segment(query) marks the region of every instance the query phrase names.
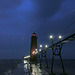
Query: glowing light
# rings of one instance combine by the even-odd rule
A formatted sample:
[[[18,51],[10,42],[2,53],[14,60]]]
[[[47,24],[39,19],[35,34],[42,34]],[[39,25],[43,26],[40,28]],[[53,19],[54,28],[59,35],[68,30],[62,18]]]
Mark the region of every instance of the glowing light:
[[[36,34],[32,34],[32,36],[36,36]]]
[[[36,50],[37,52],[37,49]]]
[[[61,35],[58,36],[60,40],[62,37]]]
[[[49,47],[47,46],[49,45],[45,45],[45,48]]]
[[[38,53],[38,52],[39,51],[35,52]]]
[[[31,74],[34,75],[42,75],[42,72],[40,68],[39,69],[39,64],[37,64],[37,66],[33,64],[32,65],[32,70]]]
[[[25,63],[24,68],[25,72],[27,69],[27,63]]]
[[[35,51],[33,51],[32,53],[34,56],[35,52]]]
[[[22,62],[27,63],[27,61],[25,60]]]
[[[36,53],[38,53],[37,49],[36,48]]]
[[[42,48],[42,45],[39,46]]]
[[[39,49],[39,53],[41,50],[42,49]]]
[[[26,56],[24,56],[24,59],[26,59],[30,57],[30,55]]]
[[[54,36],[50,35],[50,39],[53,39],[53,37]]]

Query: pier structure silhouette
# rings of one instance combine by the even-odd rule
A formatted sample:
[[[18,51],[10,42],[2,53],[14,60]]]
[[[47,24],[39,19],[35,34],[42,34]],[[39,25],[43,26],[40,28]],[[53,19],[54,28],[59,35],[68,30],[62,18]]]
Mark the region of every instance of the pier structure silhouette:
[[[57,75],[56,73],[54,73],[54,71],[53,71],[54,57],[57,56],[60,58],[61,64],[62,65],[62,73],[60,75],[69,75],[66,73],[65,68],[64,68],[63,59],[62,59],[62,55],[61,55],[62,47],[65,47],[63,45],[66,45],[67,43],[69,43],[75,40],[75,33],[72,33],[72,34],[68,35],[66,37],[62,38],[62,36],[59,36],[59,41],[55,43],[53,43],[53,36],[51,35],[50,38],[52,40],[52,45],[51,45],[47,47],[47,45],[45,46],[45,49],[42,49],[42,45],[40,45],[40,50],[39,51],[36,51],[36,47],[34,51],[36,51],[36,52],[33,53],[33,50],[31,52],[33,54],[33,59],[35,59],[35,57],[37,57],[36,59],[39,59],[39,61],[38,60],[30,60],[28,61],[30,63],[30,70],[33,67],[31,66],[32,64],[35,64],[35,65],[37,64],[38,65],[39,62],[39,67],[40,69],[43,69],[43,66],[42,66],[42,59],[45,58],[45,61],[46,61],[46,67],[45,67],[47,69],[48,75]],[[47,60],[47,51],[52,50],[52,61],[51,61],[51,66],[50,69],[49,69],[48,60]],[[24,60],[28,60],[28,59],[31,59],[32,57],[30,56],[26,58],[26,57],[24,57]],[[38,74],[33,74],[33,75],[38,75]],[[42,73],[41,75],[43,75]],[[49,70],[51,70],[49,71]],[[32,72],[32,71],[31,72]]]

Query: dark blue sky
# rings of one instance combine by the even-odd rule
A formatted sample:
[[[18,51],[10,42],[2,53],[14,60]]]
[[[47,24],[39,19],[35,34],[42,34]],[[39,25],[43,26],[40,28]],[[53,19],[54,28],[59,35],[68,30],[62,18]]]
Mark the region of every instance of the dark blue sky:
[[[30,38],[32,34],[32,32],[36,31],[38,38],[38,49],[40,44],[43,44],[43,47],[46,44],[48,44],[49,46],[50,42],[49,35],[52,34],[56,37],[55,38],[54,43],[57,39],[58,41],[58,34],[62,34],[62,36],[64,36],[68,33],[73,32],[74,34],[75,30],[75,23],[72,25],[66,30],[64,30],[67,26],[73,23],[74,20],[75,22],[75,0],[0,0],[0,59],[4,59],[13,58],[11,59],[18,58],[22,58],[23,55],[28,55],[30,52],[30,43],[31,39]],[[75,41],[64,46],[63,48],[62,55],[63,53],[63,58],[75,58]]]

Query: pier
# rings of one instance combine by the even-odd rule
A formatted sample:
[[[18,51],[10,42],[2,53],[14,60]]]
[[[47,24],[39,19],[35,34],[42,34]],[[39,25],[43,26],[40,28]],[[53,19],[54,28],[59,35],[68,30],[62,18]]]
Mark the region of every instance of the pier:
[[[53,44],[48,47],[47,48],[47,44],[45,49],[42,49],[42,45],[40,45],[41,49],[38,51],[40,52],[38,52],[35,50],[34,51],[36,51],[37,52],[33,52],[33,50],[32,49],[31,51],[31,55],[25,56],[23,56],[23,60],[21,61],[24,61],[20,64],[19,64],[17,68],[12,71],[12,70],[7,71],[9,72],[5,72],[5,75],[66,75],[70,75],[70,73],[68,74],[66,71],[63,61],[61,53],[62,49],[62,46],[63,48],[65,44],[66,46],[66,44],[71,42],[75,40],[75,33],[72,34],[64,38],[59,40],[58,42],[54,43],[53,42],[52,35],[51,37],[52,43]],[[55,66],[54,65],[54,57],[57,56],[60,58],[61,63],[60,63],[62,67],[58,70],[59,69]],[[49,64],[47,57],[47,54],[46,54],[48,50],[52,50],[52,60],[51,58],[50,62]],[[57,61],[58,66],[57,64],[58,67],[59,65],[59,61]],[[33,46],[34,46],[35,49],[35,46],[36,45],[30,45]],[[34,43],[35,42],[31,43],[34,44]],[[33,49],[32,46],[31,48]],[[38,60],[33,60],[36,59]],[[43,59],[44,57],[44,61]],[[36,57],[38,58],[35,58]]]

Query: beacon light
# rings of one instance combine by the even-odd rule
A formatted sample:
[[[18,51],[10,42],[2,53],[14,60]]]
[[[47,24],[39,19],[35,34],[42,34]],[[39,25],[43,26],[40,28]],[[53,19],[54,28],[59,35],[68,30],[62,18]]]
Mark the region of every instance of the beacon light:
[[[32,34],[32,36],[36,36],[36,34]]]

